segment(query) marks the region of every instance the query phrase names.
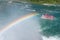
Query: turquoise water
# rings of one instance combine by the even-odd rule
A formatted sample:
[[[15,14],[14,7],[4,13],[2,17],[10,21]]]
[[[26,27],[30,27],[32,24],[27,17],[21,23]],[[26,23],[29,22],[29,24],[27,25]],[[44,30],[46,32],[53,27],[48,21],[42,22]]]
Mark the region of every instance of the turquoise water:
[[[23,3],[21,2],[20,4],[19,2],[12,2],[12,3],[6,2],[6,1],[2,1],[0,2],[0,29],[4,28],[4,26],[5,26],[14,20],[18,18],[19,18],[25,15],[28,14],[32,13],[32,12],[35,12],[40,15],[37,15],[37,18],[33,20],[36,20],[37,22],[39,22],[39,26],[40,28],[39,29],[41,29],[42,31],[40,31],[40,34],[42,34],[43,36],[50,37],[50,36],[60,36],[60,6],[46,6],[46,5],[36,5],[36,4],[31,4],[31,3]],[[54,16],[55,18],[54,20],[41,19],[40,17],[45,14],[48,14]],[[25,22],[26,26],[28,25]],[[36,19],[38,19],[37,21]],[[31,30],[32,28],[30,30],[33,31]],[[32,21],[33,22],[33,21]],[[35,21],[34,22],[35,22]],[[31,23],[32,24],[32,23]],[[32,26],[32,25],[31,25]],[[23,29],[23,28],[22,28]],[[35,29],[34,29],[35,30]],[[26,30],[27,31],[27,30]],[[27,35],[27,34],[26,34]],[[18,40],[19,40],[19,39]]]
[[[53,36],[60,36],[60,6],[50,6],[38,5],[34,5],[33,8],[34,9],[41,15],[39,16],[46,14],[47,14],[51,15],[55,17],[55,19],[53,20],[41,19],[40,17],[40,21],[41,29],[42,29],[41,34],[42,34],[48,37]]]

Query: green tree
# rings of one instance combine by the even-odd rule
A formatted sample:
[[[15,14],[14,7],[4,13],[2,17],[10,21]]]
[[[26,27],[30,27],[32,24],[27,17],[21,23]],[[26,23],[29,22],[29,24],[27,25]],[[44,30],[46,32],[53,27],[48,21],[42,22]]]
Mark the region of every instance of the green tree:
[[[56,4],[60,4],[60,0],[29,0],[29,1],[34,3],[35,2],[40,4],[41,3],[45,3]]]

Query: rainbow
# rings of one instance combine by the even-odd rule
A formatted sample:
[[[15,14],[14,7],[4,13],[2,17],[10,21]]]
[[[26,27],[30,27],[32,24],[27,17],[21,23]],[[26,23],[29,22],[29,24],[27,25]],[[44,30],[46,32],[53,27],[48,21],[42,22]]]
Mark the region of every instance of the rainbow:
[[[5,25],[5,29],[4,27],[1,31],[0,29],[1,34],[8,30],[10,28],[15,26],[13,25],[17,25],[15,24],[19,23],[23,21],[36,15],[36,13],[31,13],[29,14],[17,19],[10,23],[6,26]]]

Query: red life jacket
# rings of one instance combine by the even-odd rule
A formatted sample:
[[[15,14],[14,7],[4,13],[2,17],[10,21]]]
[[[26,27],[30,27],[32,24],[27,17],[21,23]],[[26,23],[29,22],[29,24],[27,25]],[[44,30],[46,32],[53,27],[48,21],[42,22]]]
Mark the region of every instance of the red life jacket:
[[[54,19],[54,16],[46,14],[45,13],[44,18],[52,20]]]

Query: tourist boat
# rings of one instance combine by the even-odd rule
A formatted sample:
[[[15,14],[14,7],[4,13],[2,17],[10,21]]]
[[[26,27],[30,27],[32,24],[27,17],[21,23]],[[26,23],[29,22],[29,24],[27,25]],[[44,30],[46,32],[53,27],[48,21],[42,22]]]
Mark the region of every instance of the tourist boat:
[[[43,19],[53,20],[54,18],[54,16],[46,14],[45,14],[40,17]]]

